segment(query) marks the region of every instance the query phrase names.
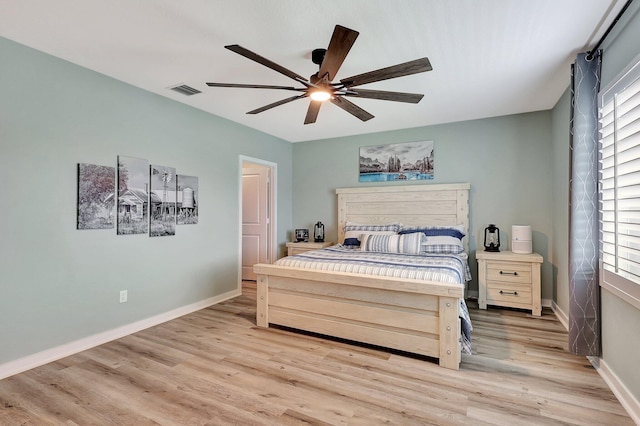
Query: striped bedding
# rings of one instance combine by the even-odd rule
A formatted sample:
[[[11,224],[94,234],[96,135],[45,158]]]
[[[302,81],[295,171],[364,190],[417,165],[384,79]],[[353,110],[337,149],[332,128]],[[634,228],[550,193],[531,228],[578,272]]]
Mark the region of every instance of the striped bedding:
[[[275,262],[275,265],[325,271],[354,273],[379,276],[434,281],[448,283],[458,283],[464,286],[471,278],[467,253],[453,254],[421,254],[417,255],[377,252],[366,252],[339,244],[334,246],[282,258]],[[460,317],[462,321],[462,348],[465,353],[471,353],[471,346],[470,335],[472,328],[465,300],[460,299]]]
[[[334,246],[319,250],[309,251],[298,255],[285,257],[277,261],[276,265],[337,272],[348,272],[391,277],[435,281],[439,282],[463,284],[471,278],[466,253],[456,254],[423,254],[415,255],[380,252],[365,252],[338,244]]]

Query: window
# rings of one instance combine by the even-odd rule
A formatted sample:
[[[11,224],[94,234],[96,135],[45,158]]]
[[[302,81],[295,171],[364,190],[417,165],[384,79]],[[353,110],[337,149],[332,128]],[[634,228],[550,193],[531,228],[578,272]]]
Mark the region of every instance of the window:
[[[640,307],[640,60],[636,61],[605,89],[601,91],[599,101],[600,131],[600,237],[601,285],[615,292]]]

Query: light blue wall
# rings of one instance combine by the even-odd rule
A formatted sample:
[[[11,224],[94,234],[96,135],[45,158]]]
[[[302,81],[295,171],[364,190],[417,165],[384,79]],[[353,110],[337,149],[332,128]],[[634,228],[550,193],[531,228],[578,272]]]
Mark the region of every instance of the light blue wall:
[[[477,290],[477,265],[475,261],[475,249],[482,248],[484,228],[494,222],[501,230],[501,238],[504,250],[509,248],[511,226],[517,224],[530,224],[534,231],[534,250],[545,257],[542,269],[542,298],[553,298],[552,268],[548,258],[553,239],[552,206],[551,112],[546,111],[380,133],[294,144],[293,227],[310,227],[319,220],[325,224],[327,239],[335,241],[337,237],[335,188],[372,185],[358,182],[358,167],[359,147],[364,146],[426,140],[434,140],[435,166],[435,179],[429,183],[469,182],[471,186],[470,205],[470,263],[474,278],[469,290]]]
[[[601,291],[602,323],[602,358],[611,369],[624,384],[638,402],[640,399],[640,371],[637,360],[640,353],[640,338],[637,330],[640,323],[640,311],[616,296],[606,291]],[[603,88],[608,84],[636,58],[640,55],[640,2],[635,1],[630,7],[603,44],[602,83]]]
[[[278,241],[284,243],[291,225],[292,147],[289,143],[131,86],[61,60],[0,38],[0,180],[2,199],[0,216],[0,364],[9,361],[231,291],[237,287],[238,257],[239,156],[243,155],[278,163]],[[117,154],[146,158],[153,163],[172,166],[180,173],[199,177],[200,210],[199,225],[178,226],[175,236],[150,238],[146,235],[117,236],[114,230],[76,230],[76,165],[80,162],[115,166]],[[128,289],[129,302],[119,304],[119,290]]]

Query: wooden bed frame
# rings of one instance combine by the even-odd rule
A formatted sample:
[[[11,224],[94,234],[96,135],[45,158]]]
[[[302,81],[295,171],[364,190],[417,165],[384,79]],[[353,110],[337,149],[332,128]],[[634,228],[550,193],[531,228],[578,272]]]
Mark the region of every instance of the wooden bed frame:
[[[257,276],[257,326],[264,327],[274,324],[437,358],[441,366],[457,370],[461,359],[460,338],[459,300],[464,294],[464,286],[430,281],[388,278],[349,273],[319,271],[257,263],[253,268]],[[344,226],[347,221],[366,224],[400,222],[406,225],[463,225],[468,231],[469,195],[470,183],[347,188],[336,189],[338,200],[338,242],[344,239]],[[462,241],[467,249],[467,237]]]

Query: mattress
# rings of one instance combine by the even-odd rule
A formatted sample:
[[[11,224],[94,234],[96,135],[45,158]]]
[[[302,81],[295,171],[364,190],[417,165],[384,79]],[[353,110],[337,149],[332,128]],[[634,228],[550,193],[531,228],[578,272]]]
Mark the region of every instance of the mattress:
[[[344,272],[404,279],[411,279],[433,281],[464,286],[471,278],[467,253],[451,254],[447,253],[419,254],[406,254],[362,251],[358,248],[352,248],[339,244],[334,246],[282,258],[275,262],[276,265],[329,272]],[[460,298],[460,313],[462,333],[461,343],[463,352],[471,354],[471,335],[472,327],[465,300]]]

